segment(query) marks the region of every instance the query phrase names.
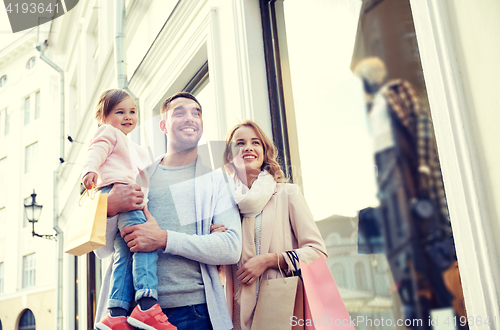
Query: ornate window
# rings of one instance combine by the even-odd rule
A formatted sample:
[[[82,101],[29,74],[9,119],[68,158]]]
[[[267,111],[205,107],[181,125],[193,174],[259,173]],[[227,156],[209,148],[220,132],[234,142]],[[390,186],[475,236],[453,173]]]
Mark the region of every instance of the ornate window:
[[[355,264],[355,275],[356,285],[358,290],[367,290],[368,288],[367,275],[366,277],[365,269],[364,265],[360,262],[359,262]]]
[[[29,70],[33,68],[36,64],[36,57],[31,57],[33,58],[30,58],[26,64],[26,68]]]
[[[7,75],[5,75],[1,77],[0,80],[0,87],[4,87],[6,85],[7,81]]]

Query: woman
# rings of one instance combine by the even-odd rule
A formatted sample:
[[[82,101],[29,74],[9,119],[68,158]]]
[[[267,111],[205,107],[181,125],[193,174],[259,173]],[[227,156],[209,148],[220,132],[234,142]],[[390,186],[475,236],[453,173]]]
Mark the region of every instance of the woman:
[[[294,269],[291,262],[286,255],[286,251],[295,250],[302,261],[309,263],[322,256],[327,257],[325,245],[299,187],[294,184],[287,184],[284,174],[276,160],[276,150],[273,144],[256,123],[247,120],[232,129],[227,135],[224,159],[227,172],[233,176],[235,185],[234,198],[239,207],[242,218],[243,251],[238,265],[226,266],[226,297],[233,320],[234,329],[250,330],[258,295],[260,280],[267,277],[271,279],[279,277],[278,262],[281,269],[290,271]],[[302,301],[296,301],[294,313],[302,318]],[[223,231],[224,228],[214,226],[213,231]]]

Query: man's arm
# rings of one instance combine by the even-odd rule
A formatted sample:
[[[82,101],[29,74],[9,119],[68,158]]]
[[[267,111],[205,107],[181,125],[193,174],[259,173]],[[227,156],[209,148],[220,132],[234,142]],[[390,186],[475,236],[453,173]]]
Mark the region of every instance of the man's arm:
[[[114,184],[112,189],[108,194],[108,201],[107,216],[110,217],[116,216],[115,215],[120,212],[126,212],[134,210],[139,210],[144,209],[142,205],[144,196],[140,186],[136,184]]]

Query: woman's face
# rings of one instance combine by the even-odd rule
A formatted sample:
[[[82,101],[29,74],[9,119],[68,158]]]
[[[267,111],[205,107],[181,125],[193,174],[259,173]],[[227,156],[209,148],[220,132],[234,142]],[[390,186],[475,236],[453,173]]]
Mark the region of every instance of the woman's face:
[[[260,173],[262,165],[264,161],[264,151],[262,143],[256,132],[252,127],[242,126],[237,130],[233,136],[233,142],[236,149],[233,154],[236,154],[232,161],[239,175],[243,175],[252,174],[257,175]]]

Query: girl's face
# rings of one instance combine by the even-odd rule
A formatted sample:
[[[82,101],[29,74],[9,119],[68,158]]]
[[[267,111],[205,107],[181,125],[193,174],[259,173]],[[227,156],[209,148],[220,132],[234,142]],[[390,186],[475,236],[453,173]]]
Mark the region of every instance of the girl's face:
[[[233,134],[233,142],[236,148],[237,155],[233,158],[232,162],[236,168],[239,175],[246,175],[251,173],[257,175],[260,173],[262,165],[264,161],[264,151],[262,143],[256,132],[252,127],[242,126]]]
[[[122,131],[126,135],[132,131],[136,127],[137,121],[137,113],[136,104],[131,96],[116,104],[105,118],[104,117],[103,124],[108,124]]]

